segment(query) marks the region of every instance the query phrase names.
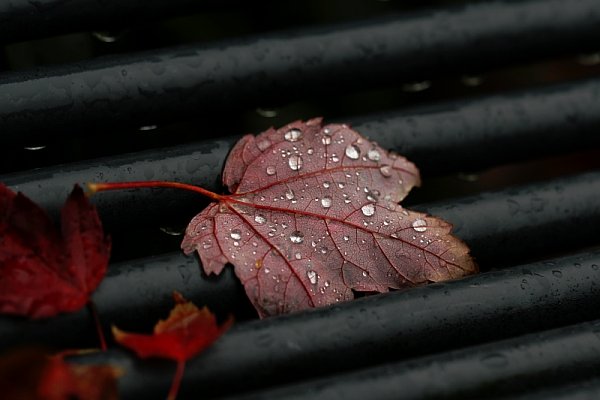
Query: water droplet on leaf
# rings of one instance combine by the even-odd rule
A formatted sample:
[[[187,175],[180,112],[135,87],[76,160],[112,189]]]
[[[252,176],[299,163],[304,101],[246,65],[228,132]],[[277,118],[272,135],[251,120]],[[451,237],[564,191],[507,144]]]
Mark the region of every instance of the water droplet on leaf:
[[[412,224],[413,229],[418,232],[424,232],[427,230],[426,225],[427,225],[425,220],[420,219],[416,219]]]
[[[390,166],[388,165],[384,165],[380,167],[380,173],[385,177],[390,177],[392,172],[392,170]]]
[[[309,270],[311,271],[307,271],[307,277],[308,277],[311,284],[316,284],[318,280],[317,274],[315,271]]]
[[[285,141],[286,140],[292,142],[299,141],[302,137],[302,133],[303,132],[298,129],[292,129],[288,131],[284,134]]]
[[[360,149],[357,145],[353,144],[346,146],[345,152],[346,156],[351,159],[355,160],[359,158],[360,156]]]
[[[301,159],[303,158],[298,155],[291,155],[288,161],[289,166],[292,170],[297,171],[301,169],[303,165],[303,160]]]
[[[256,223],[260,224],[264,224],[266,222],[266,218],[263,215],[257,214],[254,219]]]
[[[273,166],[268,166],[266,169],[266,171],[267,175],[271,176],[275,174],[276,172],[276,168]]]
[[[332,200],[331,197],[323,197],[321,200],[321,205],[325,208],[330,208],[332,204]]]
[[[299,231],[295,231],[291,233],[289,237],[291,242],[294,243],[298,244],[303,242],[304,240],[304,235]]]
[[[378,161],[381,159],[381,155],[379,151],[376,149],[370,149],[367,154],[368,159],[372,161]]]
[[[235,240],[240,240],[242,236],[241,235],[241,231],[238,229],[233,229],[230,234],[231,238]]]
[[[361,207],[361,212],[362,210],[363,215],[368,216],[372,216],[375,212],[375,208],[374,204],[370,204],[367,204]]]

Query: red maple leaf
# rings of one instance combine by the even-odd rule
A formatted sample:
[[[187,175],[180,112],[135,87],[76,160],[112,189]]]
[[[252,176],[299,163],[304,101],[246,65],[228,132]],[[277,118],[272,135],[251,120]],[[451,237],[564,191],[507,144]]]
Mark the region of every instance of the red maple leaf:
[[[117,342],[134,351],[140,358],[157,357],[171,359],[177,361],[177,368],[168,397],[170,399],[175,399],[183,374],[185,362],[209,346],[231,326],[233,321],[231,317],[222,325],[218,327],[215,316],[205,307],[199,309],[192,303],[185,300],[177,291],[173,293],[176,305],[166,320],[161,320],[154,326],[154,333],[150,335],[124,332],[113,326],[113,334]]]
[[[3,356],[0,360],[0,393],[3,400],[21,400],[28,399],[51,400],[85,399],[94,400],[114,400],[118,398],[117,378],[121,375],[121,369],[106,365],[78,365],[65,362],[62,356],[49,356],[40,349],[19,349]]]
[[[215,200],[190,222],[181,246],[186,253],[198,251],[205,272],[219,274],[227,262],[233,264],[247,294],[261,317],[327,305],[354,298],[353,291],[383,291],[456,278],[476,272],[477,268],[465,244],[450,234],[451,225],[437,218],[404,209],[398,204],[420,180],[417,168],[403,157],[383,149],[343,124],[321,125],[321,118],[305,122],[297,121],[277,130],[272,128],[257,136],[245,135],[233,148],[224,167],[223,182],[232,194],[220,195],[193,186],[170,182],[143,182],[92,185],[91,190],[101,190],[148,186],[179,187],[197,191]]]
[[[0,183],[0,313],[21,315],[36,318],[50,317],[62,312],[72,312],[82,308],[105,275],[110,253],[110,240],[104,235],[100,221],[94,206],[89,203],[81,188],[76,185],[62,209],[61,222],[62,233],[57,230],[48,216],[43,210],[21,193],[16,194]]]

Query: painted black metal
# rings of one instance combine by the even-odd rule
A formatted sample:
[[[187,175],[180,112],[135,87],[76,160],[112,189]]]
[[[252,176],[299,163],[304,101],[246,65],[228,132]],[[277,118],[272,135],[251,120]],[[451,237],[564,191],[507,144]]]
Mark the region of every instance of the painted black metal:
[[[158,122],[211,111],[217,107],[255,106],[285,99],[289,101],[306,94],[335,93],[378,85],[389,85],[390,81],[424,79],[440,73],[462,73],[524,61],[595,49],[600,39],[600,3],[595,0],[571,0],[568,7],[560,0],[506,1],[475,2],[452,9],[438,9],[391,19],[370,21],[313,30],[281,33],[218,44],[163,49],[146,53],[104,58],[28,72],[17,72],[0,76],[0,130],[3,142],[81,131],[87,127],[119,124],[145,125],[149,114]]]
[[[238,324],[218,342],[199,357],[188,363],[183,394],[201,393],[205,398],[323,376],[336,374],[370,365],[411,358],[592,319],[600,317],[600,250],[587,253],[473,276],[466,279],[364,298],[335,306],[292,315]],[[125,352],[111,351],[105,355],[92,357],[89,361],[114,363],[125,366],[128,372],[121,380],[121,389],[125,398],[132,398],[160,396],[168,384],[173,368],[170,362],[140,362]],[[435,379],[415,379],[416,390],[424,390],[429,386],[441,390],[447,385],[453,388],[453,380],[441,375]],[[464,370],[483,382],[494,372],[495,358]],[[504,372],[528,369],[512,359],[514,355],[507,350],[508,367],[498,368],[499,380]],[[127,329],[127,311],[115,311],[115,322]],[[422,373],[442,372],[427,369],[424,361],[419,368]],[[115,304],[122,295],[129,299],[128,294],[114,291]],[[495,352],[476,350],[482,359]],[[540,341],[549,348],[556,344],[550,339]],[[555,355],[571,349],[557,347]],[[505,353],[501,344],[494,344],[500,353]],[[452,360],[442,354],[440,360]],[[341,375],[344,384],[350,381]],[[464,383],[457,379],[456,386]]]
[[[513,395],[527,389],[544,387],[561,382],[575,381],[596,376],[600,363],[600,320],[529,335],[400,363],[391,364],[347,374],[253,394],[234,397],[247,400],[270,399],[363,399],[368,398],[383,399],[426,399],[433,398],[456,399],[492,398],[496,395]],[[593,391],[585,391],[590,396]]]

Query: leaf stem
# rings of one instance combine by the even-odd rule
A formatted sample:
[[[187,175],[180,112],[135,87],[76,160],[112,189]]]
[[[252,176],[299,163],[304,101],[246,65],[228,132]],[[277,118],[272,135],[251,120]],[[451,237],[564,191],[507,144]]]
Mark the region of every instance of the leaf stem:
[[[135,181],[133,182],[96,183],[87,183],[87,187],[91,195],[97,192],[112,190],[116,190],[140,188],[154,188],[158,187],[182,189],[199,193],[214,200],[219,201],[224,197],[200,187],[184,183],[169,181]]]
[[[166,400],[175,400],[178,393],[181,382],[184,374],[185,362],[184,360],[177,360],[177,366],[169,392]]]
[[[88,306],[93,318],[97,333],[100,344],[100,347],[103,352],[107,352],[107,347],[105,338],[103,330],[101,325],[99,316],[97,308],[94,302],[88,301]]]

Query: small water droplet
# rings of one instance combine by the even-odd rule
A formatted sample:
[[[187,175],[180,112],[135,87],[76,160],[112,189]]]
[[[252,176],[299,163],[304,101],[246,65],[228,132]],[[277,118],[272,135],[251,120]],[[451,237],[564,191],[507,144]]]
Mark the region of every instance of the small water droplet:
[[[24,147],[25,150],[32,151],[37,151],[45,149],[47,147],[44,145],[40,145],[42,146],[28,146]]]
[[[240,243],[238,241],[234,241],[234,243],[233,243],[235,247],[239,247]]]
[[[286,140],[290,142],[295,142],[301,139],[302,137],[302,133],[303,132],[298,129],[292,129],[288,131],[284,134],[285,141]]]
[[[330,182],[326,181],[324,182],[322,183],[324,184],[322,184],[324,188],[329,188],[330,186]]]
[[[368,159],[372,161],[378,161],[381,159],[381,155],[379,151],[376,149],[370,149],[367,154]]]
[[[346,242],[348,242],[350,238],[349,239],[349,235],[348,237],[347,235],[343,237],[343,240]]]
[[[269,274],[270,273],[270,269],[268,267],[264,267],[263,269],[265,274]]]
[[[369,275],[367,271],[363,271],[362,274],[363,277],[367,277]]]
[[[330,208],[332,204],[332,198],[330,197],[323,197],[321,200],[321,204],[323,208]]]
[[[390,225],[390,220],[387,218],[385,218],[383,222],[383,225],[387,226]]]
[[[328,280],[324,282],[324,286],[327,287],[331,286],[330,285],[330,281]]]
[[[293,200],[295,198],[295,194],[293,190],[292,189],[288,189],[285,194],[286,199],[289,200]]]
[[[277,110],[265,108],[259,108],[261,107],[255,109],[256,113],[261,116],[267,118],[273,118],[277,116],[278,114]]]
[[[291,233],[289,237],[291,242],[294,243],[298,244],[303,242],[304,240],[304,235],[299,231],[295,231]]]
[[[266,218],[262,215],[260,214],[256,214],[254,218],[254,221],[259,224],[264,224],[266,222]]]
[[[562,272],[558,270],[553,270],[552,272],[553,276],[558,277],[556,278],[561,278],[562,276]]]
[[[382,165],[379,169],[381,174],[385,177],[390,177],[392,172],[392,170],[390,166],[388,165]]]
[[[431,81],[425,80],[424,81],[407,83],[403,85],[402,86],[403,91],[411,93],[415,93],[423,91],[427,89],[431,86]]]
[[[292,170],[297,171],[301,169],[303,165],[303,160],[301,159],[303,158],[298,155],[291,155],[288,161],[289,166]]]
[[[317,274],[315,271],[311,270],[309,271],[307,271],[307,277],[308,277],[311,284],[316,284],[318,280]]]
[[[206,249],[210,249],[212,246],[212,242],[208,241],[203,243],[203,248]]]
[[[334,154],[331,158],[332,162],[339,162],[339,158]]]
[[[238,229],[233,229],[230,234],[230,237],[235,240],[240,240],[242,236],[241,233],[242,232]]]
[[[336,185],[338,185],[338,188],[343,189],[345,187],[345,183],[341,182],[340,182]]]
[[[367,204],[361,207],[361,212],[362,210],[363,215],[368,216],[372,216],[375,212],[375,208],[374,204],[370,204]]]
[[[327,254],[328,252],[328,248],[324,246],[320,248],[320,252],[323,254]]]
[[[314,149],[312,148],[308,148],[307,150],[307,154],[312,155],[314,153]]]
[[[322,143],[325,145],[330,145],[331,143],[331,137],[327,136],[323,136],[322,139]]]
[[[295,258],[296,260],[300,260],[302,257],[301,253],[297,252],[296,254],[295,252]]]
[[[267,175],[271,176],[275,174],[276,172],[276,168],[273,166],[268,166],[266,169],[266,171]]]
[[[424,232],[427,230],[426,225],[427,225],[426,221],[421,219],[416,219],[412,224],[413,229],[418,232]]]
[[[360,156],[360,149],[357,145],[353,144],[346,146],[345,152],[346,156],[351,159],[354,160],[358,159]]]
[[[369,201],[373,202],[377,202],[378,198],[379,192],[375,190],[371,191],[367,190],[366,195],[366,199]]]

